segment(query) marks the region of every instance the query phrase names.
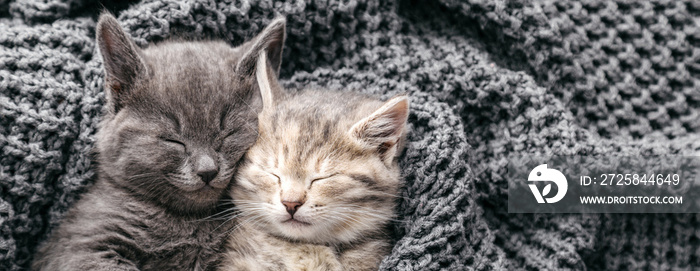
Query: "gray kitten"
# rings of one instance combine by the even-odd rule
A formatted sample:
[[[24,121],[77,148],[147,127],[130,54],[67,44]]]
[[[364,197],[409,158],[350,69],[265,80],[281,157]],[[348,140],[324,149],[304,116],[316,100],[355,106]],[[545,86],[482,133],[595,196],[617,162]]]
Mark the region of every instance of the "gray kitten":
[[[241,157],[257,138],[257,118],[262,106],[262,99],[255,75],[255,67],[261,53],[267,56],[266,65],[278,76],[285,33],[285,20],[277,18],[254,39],[234,49],[223,42],[166,42],[140,51],[111,15],[103,14],[97,26],[97,42],[104,61],[107,98],[106,111],[96,142],[98,177],[95,184],[72,208],[35,257],[32,268],[36,270],[207,270],[216,267],[225,240],[226,224],[207,218],[217,212],[217,204],[226,194],[227,188]]]

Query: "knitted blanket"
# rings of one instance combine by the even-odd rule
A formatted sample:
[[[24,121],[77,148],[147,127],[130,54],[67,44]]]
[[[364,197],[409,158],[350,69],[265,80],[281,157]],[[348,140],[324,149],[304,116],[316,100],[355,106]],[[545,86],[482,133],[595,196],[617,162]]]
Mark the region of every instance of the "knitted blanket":
[[[0,221],[0,270],[26,270],[36,249],[92,180],[90,152],[104,101],[101,60],[95,49],[94,32],[96,15],[104,8],[111,10],[140,46],[174,37],[198,39],[222,38],[234,46],[255,35],[277,14],[284,14],[289,22],[280,81],[288,88],[317,87],[371,93],[386,97],[404,92],[411,96],[410,130],[407,149],[401,161],[405,179],[393,252],[382,261],[381,270],[499,270],[503,269],[646,270],[689,269],[700,267],[700,216],[692,214],[527,215],[507,213],[507,184],[504,173],[507,156],[517,154],[600,155],[694,155],[700,148],[700,2],[693,0],[608,1],[594,0],[425,0],[306,0],[288,1],[242,0],[150,0],[99,3],[85,0],[0,0]]]

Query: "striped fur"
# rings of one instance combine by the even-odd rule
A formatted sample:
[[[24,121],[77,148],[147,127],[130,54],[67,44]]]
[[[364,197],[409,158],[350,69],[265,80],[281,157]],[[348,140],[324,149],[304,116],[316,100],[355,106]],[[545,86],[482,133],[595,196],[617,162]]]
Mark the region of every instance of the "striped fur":
[[[391,245],[387,226],[394,217],[394,209],[400,182],[400,177],[396,157],[401,150],[408,107],[407,97],[399,96],[385,102],[359,94],[313,90],[306,90],[291,94],[282,95],[272,77],[258,76],[272,80],[269,95],[271,104],[266,104],[259,120],[259,138],[247,153],[232,186],[231,195],[235,206],[231,214],[237,224],[229,239],[228,251],[224,257],[221,270],[376,270],[382,258],[390,252]],[[289,214],[282,201],[303,203],[293,215]]]

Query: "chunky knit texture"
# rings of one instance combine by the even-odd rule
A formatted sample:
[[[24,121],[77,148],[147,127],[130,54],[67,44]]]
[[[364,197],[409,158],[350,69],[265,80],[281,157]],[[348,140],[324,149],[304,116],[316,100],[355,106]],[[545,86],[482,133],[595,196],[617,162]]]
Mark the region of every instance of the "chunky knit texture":
[[[283,59],[282,82],[288,88],[316,87],[373,93],[384,97],[407,92],[411,98],[409,144],[401,162],[405,178],[395,247],[380,267],[384,270],[602,269],[619,270],[657,270],[700,267],[700,215],[516,215],[507,213],[507,184],[503,177],[508,155],[528,154],[635,155],[695,154],[700,148],[700,6],[695,0],[611,1],[586,0],[492,1],[477,0],[403,1],[346,0],[342,1],[269,1],[147,0],[105,7],[117,12],[124,27],[141,46],[171,38],[200,39],[222,38],[235,45],[254,35],[277,14],[287,15],[288,37]],[[0,239],[0,270],[26,269],[37,246],[92,181],[90,152],[103,104],[101,60],[94,47],[95,18],[102,6],[86,0],[0,0]]]

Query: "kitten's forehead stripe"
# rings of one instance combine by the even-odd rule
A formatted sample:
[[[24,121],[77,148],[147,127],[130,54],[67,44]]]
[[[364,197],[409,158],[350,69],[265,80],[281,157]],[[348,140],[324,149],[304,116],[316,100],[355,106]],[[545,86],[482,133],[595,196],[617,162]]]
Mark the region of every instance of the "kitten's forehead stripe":
[[[326,120],[324,123],[323,134],[323,141],[326,142],[330,140],[331,134],[331,124],[330,122]]]
[[[280,125],[279,120],[279,113],[276,111],[275,111],[272,117],[272,123],[271,127],[272,129],[271,131],[273,134],[277,132],[277,127]]]
[[[352,174],[348,176],[355,180],[359,181],[365,184],[370,187],[376,187],[374,186],[378,183],[371,177],[366,175],[358,174]]]

